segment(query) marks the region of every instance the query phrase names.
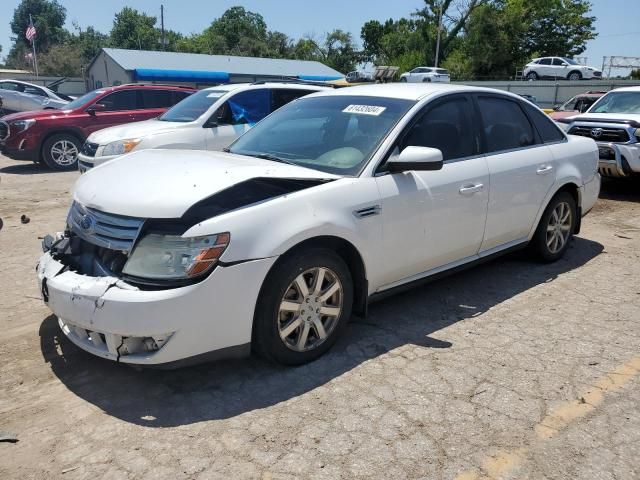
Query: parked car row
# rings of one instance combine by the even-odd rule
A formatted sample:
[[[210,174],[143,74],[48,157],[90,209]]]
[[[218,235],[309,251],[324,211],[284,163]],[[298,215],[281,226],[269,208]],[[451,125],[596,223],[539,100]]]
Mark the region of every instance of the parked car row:
[[[87,160],[130,151],[87,172],[76,183],[64,232],[45,237],[37,271],[39,289],[65,335],[80,348],[106,359],[137,365],[177,365],[256,351],[282,364],[301,364],[319,357],[335,344],[353,312],[365,316],[369,302],[399,289],[518,248],[528,247],[541,261],[550,262],[563,257],[585,214],[594,206],[599,192],[598,148],[591,138],[565,134],[555,122],[528,101],[510,92],[435,83],[356,86],[342,89],[270,84],[218,87],[192,94],[157,119],[104,131],[89,136]],[[203,149],[226,133],[219,128],[233,121],[228,138],[244,133],[222,152],[155,149],[167,135],[166,147],[191,146],[170,137],[194,138]],[[144,93],[141,87],[94,92],[76,106],[83,112],[117,92]]]

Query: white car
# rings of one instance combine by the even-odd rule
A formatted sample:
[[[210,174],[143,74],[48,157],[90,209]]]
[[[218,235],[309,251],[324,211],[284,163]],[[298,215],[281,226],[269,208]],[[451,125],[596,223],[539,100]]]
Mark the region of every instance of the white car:
[[[599,171],[603,176],[612,177],[640,177],[640,86],[619,88],[611,91],[600,97],[585,113],[567,117],[555,120],[570,134],[591,138],[596,141],[599,149]]]
[[[18,112],[51,109],[58,109],[62,108],[73,99],[66,95],[52,91],[48,88],[17,80],[5,79],[7,80],[0,80],[0,98],[2,98],[2,105],[0,108],[0,116]]]
[[[548,79],[565,79],[575,81],[583,79],[602,79],[602,72],[597,68],[581,64],[572,59],[564,57],[543,57],[534,59],[525,66],[523,73],[524,77],[529,80]]]
[[[45,238],[36,273],[41,293],[66,336],[80,348],[104,358],[137,365],[183,363],[249,352],[250,347],[271,359],[286,364],[299,364],[313,360],[330,348],[345,327],[353,311],[365,315],[369,301],[415,282],[527,245],[545,262],[562,258],[583,217],[595,204],[600,188],[597,147],[591,139],[565,135],[554,122],[527,101],[507,92],[465,86],[388,84],[354,87],[312,94],[282,107],[239,138],[227,152],[151,150],[136,152],[92,170],[76,182],[66,232]]]
[[[400,82],[420,83],[439,82],[450,82],[450,77],[448,71],[445,69],[434,67],[417,67],[409,72],[403,73],[400,77]]]
[[[131,151],[160,148],[165,149],[220,150],[226,147],[260,120],[278,108],[299,97],[330,88],[311,84],[259,82],[251,84],[232,84],[213,87],[202,90],[179,102],[158,118],[145,121],[116,126],[100,130],[90,135],[81,149],[78,158],[81,173]]]

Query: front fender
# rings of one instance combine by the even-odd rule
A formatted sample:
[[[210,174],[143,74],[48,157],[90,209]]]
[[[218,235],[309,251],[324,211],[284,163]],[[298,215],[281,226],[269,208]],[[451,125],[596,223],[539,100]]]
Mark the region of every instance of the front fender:
[[[183,236],[208,235],[228,231],[231,235],[231,243],[221,258],[223,262],[234,262],[282,255],[296,245],[311,238],[322,236],[338,237],[351,243],[359,252],[369,273],[375,275],[375,254],[380,251],[382,228],[379,216],[360,218],[354,214],[354,210],[380,204],[379,194],[373,178],[344,178],[235,210],[204,221],[190,228]]]

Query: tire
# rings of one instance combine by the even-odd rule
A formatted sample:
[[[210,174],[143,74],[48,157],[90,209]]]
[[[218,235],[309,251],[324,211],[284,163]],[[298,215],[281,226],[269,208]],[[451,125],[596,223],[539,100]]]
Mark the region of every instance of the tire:
[[[425,83],[430,83],[432,81],[431,78],[427,77],[425,78],[423,78],[422,82]]]
[[[408,82],[407,81],[406,77],[401,77],[400,80],[400,82],[404,83]]]
[[[574,72],[570,72],[567,78],[572,81],[577,81],[582,79],[582,75],[581,73],[577,71],[572,71]]]
[[[539,77],[537,73],[535,72],[529,72],[526,76],[527,79],[530,80],[538,80]]]
[[[82,143],[78,138],[70,134],[63,133],[53,135],[44,142],[42,149],[42,157],[46,165],[51,169],[57,171],[66,171],[77,170],[78,161],[77,157],[81,147]]]
[[[536,257],[541,261],[545,263],[555,262],[564,255],[573,237],[577,220],[577,208],[576,203],[572,195],[567,192],[559,192],[550,201],[541,218],[533,238],[530,244],[530,248]],[[567,210],[569,214],[566,221],[562,221],[567,215]],[[560,222],[556,221],[559,217]]]
[[[351,315],[353,300],[353,281],[347,265],[333,250],[314,248],[300,251],[282,259],[267,276],[262,287],[256,307],[254,318],[252,346],[257,353],[272,361],[286,365],[300,365],[315,360],[329,350],[343,331]],[[321,269],[323,280],[319,291],[314,290]],[[323,308],[337,315],[324,315],[319,311]],[[320,293],[327,294],[337,288],[324,302]],[[310,293],[305,296],[302,290],[301,281]]]

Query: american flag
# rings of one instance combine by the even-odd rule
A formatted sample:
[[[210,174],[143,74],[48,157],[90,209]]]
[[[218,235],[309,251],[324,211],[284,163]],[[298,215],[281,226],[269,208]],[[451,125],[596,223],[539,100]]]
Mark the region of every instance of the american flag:
[[[34,26],[32,21],[30,21],[30,23],[25,33],[26,38],[31,42],[33,42],[33,38],[36,36],[37,32],[35,26]]]

